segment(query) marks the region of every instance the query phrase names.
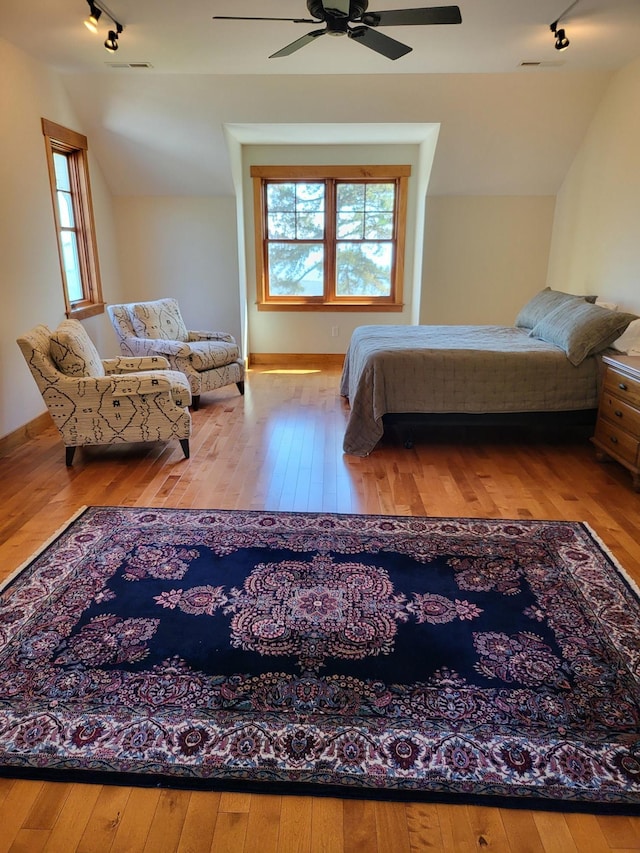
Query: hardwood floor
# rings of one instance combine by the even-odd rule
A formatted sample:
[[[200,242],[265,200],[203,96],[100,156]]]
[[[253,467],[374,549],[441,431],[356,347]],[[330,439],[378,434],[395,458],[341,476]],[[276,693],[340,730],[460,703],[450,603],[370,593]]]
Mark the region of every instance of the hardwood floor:
[[[580,520],[588,522],[635,580],[640,584],[640,494],[632,491],[629,473],[618,466],[599,464],[583,430],[566,437],[507,433],[497,430],[433,430],[419,435],[412,450],[406,450],[397,434],[390,435],[372,455],[364,459],[342,456],[341,445],[348,408],[337,392],[338,369],[284,371],[263,367],[249,371],[244,399],[233,386],[204,396],[195,415],[191,459],[184,460],[178,443],[79,450],[72,470],[65,467],[62,443],[52,427],[17,447],[6,448],[0,462],[0,576],[6,576],[24,561],[83,505],[175,506],[456,516]],[[245,852],[410,853],[430,850],[538,853],[640,850],[640,818],[600,816],[460,806],[192,792],[0,779],[0,851],[83,853]]]

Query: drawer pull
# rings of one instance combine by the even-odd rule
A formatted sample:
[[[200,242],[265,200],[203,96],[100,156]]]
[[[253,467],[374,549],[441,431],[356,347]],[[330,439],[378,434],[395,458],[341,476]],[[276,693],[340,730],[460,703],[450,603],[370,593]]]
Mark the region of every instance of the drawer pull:
[[[618,438],[614,436],[610,436],[610,439],[611,443],[616,444],[618,443]]]
[[[626,383],[620,382],[622,383],[619,383],[618,387],[620,390],[627,391],[628,389],[628,387]]]
[[[621,418],[623,417],[623,415],[622,411],[618,410],[617,409],[614,413],[616,417]]]

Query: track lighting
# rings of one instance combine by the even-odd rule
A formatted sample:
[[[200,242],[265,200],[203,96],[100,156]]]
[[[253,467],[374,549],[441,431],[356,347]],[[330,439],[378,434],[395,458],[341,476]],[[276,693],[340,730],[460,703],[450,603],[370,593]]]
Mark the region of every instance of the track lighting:
[[[93,33],[97,33],[98,22],[102,12],[102,10],[96,6],[93,0],[87,0],[90,8],[90,15],[84,22],[85,26]]]
[[[565,50],[570,44],[569,39],[566,37],[564,29],[560,29],[555,33],[556,37],[555,46],[556,50],[561,51]]]
[[[567,14],[580,0],[574,0],[567,9],[564,10],[552,24],[550,24],[550,28],[555,38],[555,49],[559,51],[565,51],[569,46],[570,42],[566,35],[565,30],[562,28],[558,29],[558,25],[560,20],[567,15]]]
[[[550,27],[555,37],[555,50],[562,51],[567,49],[570,43],[569,39],[566,36],[564,28],[557,29],[557,21],[550,25]]]
[[[84,22],[86,27],[92,32],[97,33],[98,27],[98,21],[103,13],[113,24],[114,28],[108,30],[108,34],[104,44],[106,50],[113,53],[119,49],[118,39],[124,28],[122,24],[117,21],[113,14],[106,6],[106,5],[98,0],[87,0],[90,10],[90,15]]]
[[[116,31],[112,30],[109,30],[107,39],[105,40],[104,45],[107,51],[114,52],[118,50],[118,38],[123,29],[120,24],[116,24]]]

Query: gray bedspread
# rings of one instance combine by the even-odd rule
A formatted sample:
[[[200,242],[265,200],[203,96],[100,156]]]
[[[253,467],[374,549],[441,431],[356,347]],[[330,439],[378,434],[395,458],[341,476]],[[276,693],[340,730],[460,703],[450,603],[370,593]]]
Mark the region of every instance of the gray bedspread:
[[[346,355],[339,393],[349,399],[350,413],[343,444],[343,452],[359,456],[368,456],[383,435],[383,415],[393,413],[492,413],[583,410],[597,407],[599,386],[599,356],[588,357],[577,367],[573,366],[560,348],[529,336],[527,330],[514,327],[492,326],[359,326],[353,333]]]

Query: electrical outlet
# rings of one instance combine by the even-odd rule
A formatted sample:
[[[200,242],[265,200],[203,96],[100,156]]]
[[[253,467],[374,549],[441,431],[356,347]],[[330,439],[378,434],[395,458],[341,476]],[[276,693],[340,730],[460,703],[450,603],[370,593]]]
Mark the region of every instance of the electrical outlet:
[[[331,337],[338,337],[339,335],[339,327],[337,326],[332,326],[331,329]]]

